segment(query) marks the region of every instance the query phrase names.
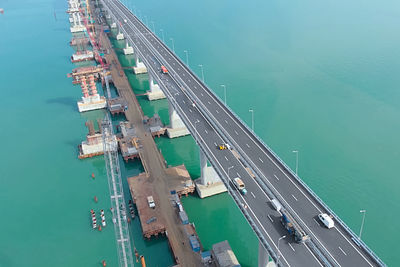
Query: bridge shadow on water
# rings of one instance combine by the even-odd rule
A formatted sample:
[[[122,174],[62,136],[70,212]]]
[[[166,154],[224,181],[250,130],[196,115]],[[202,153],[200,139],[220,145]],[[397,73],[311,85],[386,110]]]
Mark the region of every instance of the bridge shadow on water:
[[[56,97],[58,98],[54,98],[46,100],[46,104],[61,104],[69,107],[74,111],[78,111],[76,101],[78,100],[72,97]]]

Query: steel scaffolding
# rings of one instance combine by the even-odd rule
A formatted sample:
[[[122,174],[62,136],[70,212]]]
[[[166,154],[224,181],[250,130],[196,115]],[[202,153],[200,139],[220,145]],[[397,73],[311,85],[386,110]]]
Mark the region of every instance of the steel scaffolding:
[[[113,221],[118,253],[119,265],[121,267],[127,267],[134,266],[128,224],[123,189],[118,154],[118,149],[116,137],[113,133],[112,123],[108,115],[108,113],[102,122],[102,136],[103,140],[104,156],[107,173],[109,189],[111,201],[112,221]]]

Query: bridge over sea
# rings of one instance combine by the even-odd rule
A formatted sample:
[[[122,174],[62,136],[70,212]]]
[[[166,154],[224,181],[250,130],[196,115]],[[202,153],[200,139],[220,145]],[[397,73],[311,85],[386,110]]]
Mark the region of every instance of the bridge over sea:
[[[259,137],[227,106],[220,100],[206,84],[190,70],[189,66],[184,63],[136,16],[124,4],[117,0],[101,0],[103,10],[112,21],[127,42],[127,47],[134,51],[138,68],[146,68],[150,76],[151,86],[155,91],[160,90],[166,97],[170,105],[171,123],[177,125],[177,129],[183,129],[190,132],[201,150],[201,162],[206,165],[208,160],[225,185],[260,241],[259,266],[265,266],[269,255],[279,266],[386,266],[368,247]],[[270,200],[276,198],[310,237],[306,242],[296,243],[280,222],[280,213],[270,205]],[[331,214],[336,226],[331,229],[324,228],[316,216],[321,213]],[[234,187],[232,182],[237,176],[245,183],[248,193],[243,195]],[[222,150],[216,149],[217,145],[228,143],[233,149]],[[166,66],[168,73],[161,72],[161,66]]]

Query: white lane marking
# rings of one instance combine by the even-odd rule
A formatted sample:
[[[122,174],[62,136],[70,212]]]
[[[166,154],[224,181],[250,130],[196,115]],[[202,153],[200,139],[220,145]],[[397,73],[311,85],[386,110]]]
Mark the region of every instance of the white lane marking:
[[[295,251],[295,250],[289,242],[288,244],[293,251]]]
[[[239,135],[237,131],[235,129],[234,131],[236,135]]]
[[[209,105],[211,105],[210,101],[207,101]]]
[[[249,144],[246,143],[246,145],[249,149],[250,148]]]
[[[273,219],[272,218],[269,214],[267,215],[271,222],[273,222]]]
[[[345,256],[347,256],[347,255],[343,249],[339,246],[340,247],[338,247]]]
[[[228,122],[229,121],[225,120],[226,124],[228,124]]]
[[[318,226],[320,226],[320,225],[316,219],[314,217],[313,219]]]
[[[216,109],[216,113],[219,113],[218,109],[217,111]]]
[[[299,200],[292,194],[292,197],[297,201]]]
[[[303,243],[303,244],[314,258],[320,265],[321,266],[323,266],[321,262],[319,260],[311,251],[305,243]]]
[[[185,100],[183,100],[184,105],[185,104]]]
[[[182,72],[183,76],[185,76],[184,72],[183,74]]]
[[[217,146],[217,144],[218,143],[214,142],[214,145]]]
[[[263,164],[263,161],[260,157],[259,159]]]
[[[373,266],[365,257],[364,255],[360,253],[356,247],[346,238],[348,237],[345,237],[341,231],[335,227],[334,227],[343,237],[355,250],[359,253],[370,266]]]
[[[208,134],[208,132],[205,128],[205,133]]]
[[[274,173],[274,177],[279,181],[279,179]]]
[[[239,173],[237,172],[238,177],[241,177]]]
[[[226,161],[229,161],[227,157],[225,156]]]
[[[192,114],[192,111],[189,107],[189,110]]]
[[[252,191],[251,193],[253,197],[253,198],[257,198],[256,197]]]
[[[204,96],[202,92],[201,95],[202,96]],[[196,87],[195,86],[195,88],[196,88]]]

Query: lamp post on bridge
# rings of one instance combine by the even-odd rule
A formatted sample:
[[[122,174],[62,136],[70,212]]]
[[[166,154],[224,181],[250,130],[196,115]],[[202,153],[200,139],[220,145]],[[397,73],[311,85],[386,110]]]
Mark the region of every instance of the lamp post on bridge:
[[[184,53],[186,53],[186,63],[189,68],[189,61],[188,54],[188,50],[184,50]]]
[[[175,54],[174,41],[174,40],[171,36],[170,40],[172,41],[172,45],[173,51]]]
[[[361,240],[362,234],[364,223],[365,218],[366,210],[360,210],[360,213],[363,213],[362,221],[360,230],[359,237]]]
[[[143,16],[145,17],[146,25],[147,26],[148,26],[148,22],[147,15]]]
[[[226,85],[222,84],[223,85],[219,85],[224,88],[224,100],[225,106],[227,104],[226,95]]]
[[[154,21],[151,21],[153,28],[153,33],[155,33],[155,25]]]
[[[277,244],[278,242],[277,247],[278,251],[278,255],[277,259],[276,266],[279,266],[279,262],[281,254],[279,248],[280,240],[284,239],[286,236],[285,234],[284,236],[282,236],[279,238]]]
[[[296,176],[298,176],[298,157],[299,151],[298,150],[294,150],[291,152],[296,153]]]
[[[160,30],[162,34],[162,41],[165,42],[164,39],[164,33],[163,29],[160,29]]]
[[[201,68],[202,78],[203,83],[204,81],[204,74],[203,65],[201,64],[197,65]]]
[[[254,110],[253,109],[249,109],[249,113],[250,111],[252,115],[252,130],[254,133]]]

